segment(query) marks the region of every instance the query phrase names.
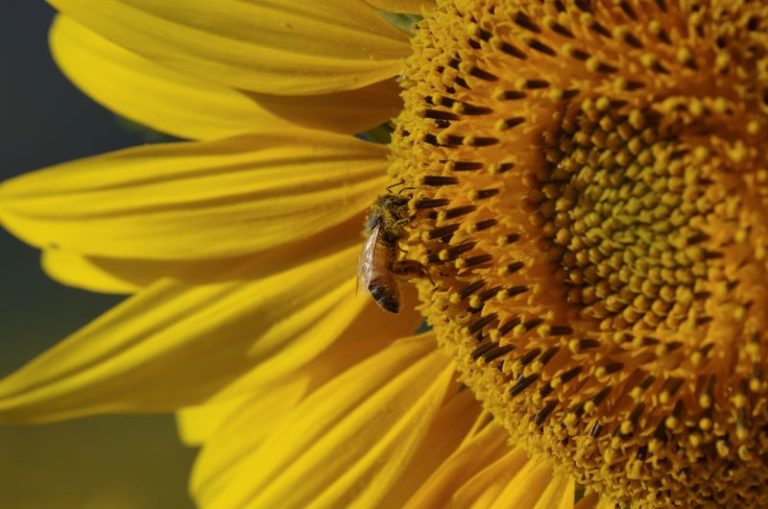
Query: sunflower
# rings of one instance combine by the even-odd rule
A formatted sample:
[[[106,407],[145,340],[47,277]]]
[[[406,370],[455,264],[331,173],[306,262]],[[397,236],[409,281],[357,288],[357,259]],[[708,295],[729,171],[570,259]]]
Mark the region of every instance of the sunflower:
[[[768,497],[768,409],[766,369],[766,207],[768,203],[768,7],[750,1],[550,0],[535,2],[492,0],[189,1],[175,5],[157,0],[53,0],[62,13],[50,33],[54,55],[67,76],[91,96],[127,118],[190,141],[136,148],[65,164],[15,179],[0,186],[0,219],[9,230],[42,250],[45,270],[65,284],[134,296],[0,383],[0,420],[34,423],[101,412],[177,411],[182,438],[202,447],[190,486],[201,508],[404,507],[411,508],[765,507]],[[366,207],[389,192],[403,199],[389,230],[388,263],[417,265],[418,299],[408,290],[395,320],[355,292],[356,262]],[[405,338],[418,326],[417,306],[434,330]]]

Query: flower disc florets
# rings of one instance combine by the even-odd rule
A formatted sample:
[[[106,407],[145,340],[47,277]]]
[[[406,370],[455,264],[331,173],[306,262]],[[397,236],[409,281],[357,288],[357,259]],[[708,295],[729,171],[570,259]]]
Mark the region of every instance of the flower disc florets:
[[[768,213],[768,6],[759,1],[570,1],[446,0],[419,26],[404,83],[405,106],[392,143],[394,174],[416,190],[410,202],[411,221],[400,247],[425,266],[430,277],[419,282],[424,308],[444,347],[460,365],[464,381],[514,438],[549,453],[583,483],[623,504],[639,507],[768,507],[768,420],[766,370],[768,335]]]

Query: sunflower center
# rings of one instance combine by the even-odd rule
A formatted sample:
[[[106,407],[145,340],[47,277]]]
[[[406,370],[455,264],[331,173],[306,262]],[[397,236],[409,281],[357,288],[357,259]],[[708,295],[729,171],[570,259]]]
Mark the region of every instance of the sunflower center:
[[[765,375],[768,340],[767,208],[768,204],[768,12],[759,2],[561,1],[445,0],[420,24],[404,80],[405,106],[392,141],[393,175],[415,190],[409,204],[410,219],[400,243],[404,258],[421,261],[429,276],[418,283],[425,311],[443,347],[458,363],[464,381],[514,438],[551,455],[582,483],[622,503],[643,507],[764,507],[768,502],[768,386]]]

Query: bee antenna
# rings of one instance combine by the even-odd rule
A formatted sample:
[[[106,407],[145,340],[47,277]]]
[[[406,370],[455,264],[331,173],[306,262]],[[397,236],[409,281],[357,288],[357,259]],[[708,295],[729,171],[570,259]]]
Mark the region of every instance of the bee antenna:
[[[401,177],[398,181],[393,183],[386,188],[387,192],[392,192],[392,189],[398,186],[404,186],[405,184],[405,180]],[[398,192],[397,194],[401,194],[403,191],[408,190],[414,190],[417,188],[413,187],[402,187]]]

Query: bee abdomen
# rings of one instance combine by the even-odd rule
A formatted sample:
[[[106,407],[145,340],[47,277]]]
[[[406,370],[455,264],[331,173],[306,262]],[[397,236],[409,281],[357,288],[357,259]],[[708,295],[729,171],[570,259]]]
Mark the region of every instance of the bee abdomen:
[[[400,303],[399,293],[397,289],[380,281],[376,280],[371,282],[368,289],[376,302],[383,309],[391,313],[395,314],[399,313]]]

